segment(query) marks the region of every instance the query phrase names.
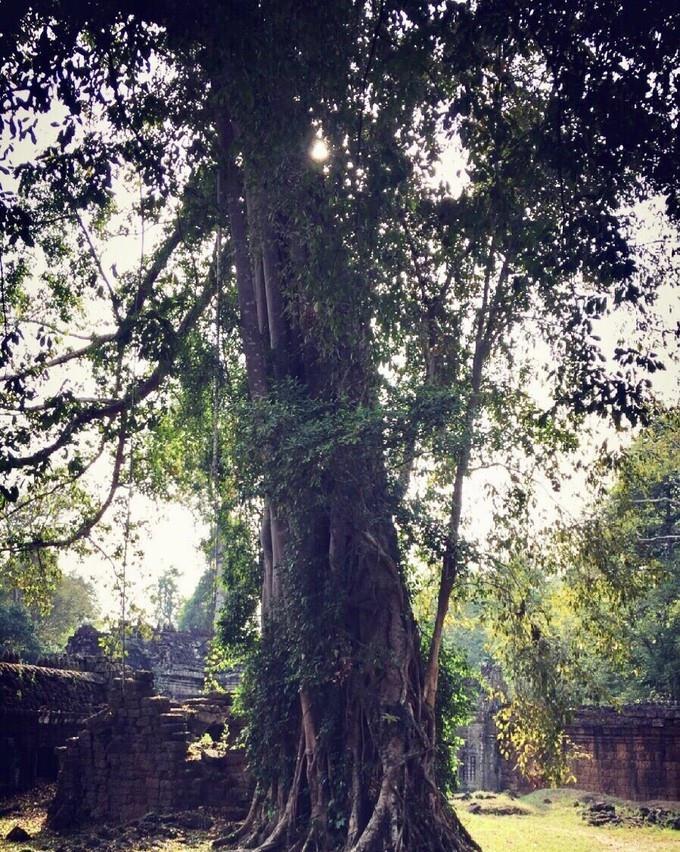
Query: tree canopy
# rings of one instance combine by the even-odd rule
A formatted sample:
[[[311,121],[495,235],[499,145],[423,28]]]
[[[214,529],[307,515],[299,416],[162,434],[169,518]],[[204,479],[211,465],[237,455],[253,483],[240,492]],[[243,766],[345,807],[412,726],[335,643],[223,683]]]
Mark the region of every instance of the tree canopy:
[[[614,483],[600,498],[594,510],[574,531],[571,542],[574,559],[571,587],[576,612],[582,613],[582,633],[591,640],[594,658],[590,663],[596,688],[605,695],[620,701],[677,701],[680,694],[680,672],[678,662],[680,631],[678,544],[678,474],[680,459],[680,438],[678,412],[677,407],[663,414],[647,429],[641,432],[616,462]]]
[[[80,577],[63,573],[51,589],[42,589],[38,601],[22,594],[15,584],[0,581],[0,651],[18,657],[21,661],[31,662],[50,654],[62,653],[70,636],[86,621],[94,621],[99,617],[99,611],[93,585]]]
[[[170,479],[195,492],[215,520],[215,572],[220,530],[229,525],[251,543],[259,520],[261,557],[232,562],[248,594],[239,601],[246,618],[252,617],[252,579],[260,584],[261,627],[250,680],[251,758],[259,786],[240,842],[262,849],[475,849],[438,788],[434,760],[442,630],[451,595],[471,556],[461,525],[465,482],[473,464],[518,447],[540,459],[575,443],[574,434],[587,413],[634,425],[650,420],[650,374],[662,369],[653,304],[675,268],[664,242],[642,245],[634,205],[661,195],[670,229],[678,218],[677,85],[680,12],[673,3],[561,2],[287,2],[72,2],[25,0],[3,9],[0,43],[3,149],[0,380],[3,426],[0,464],[6,562],[93,539],[93,530],[115,510],[126,487],[165,490]],[[408,558],[416,551],[439,573],[436,616],[425,654],[409,601]],[[598,336],[598,321],[618,309],[635,316],[635,332],[610,352]],[[433,173],[448,145],[460,152],[461,186],[439,186]],[[550,362],[538,391],[532,387],[532,348]],[[139,256],[124,257],[132,235]]]

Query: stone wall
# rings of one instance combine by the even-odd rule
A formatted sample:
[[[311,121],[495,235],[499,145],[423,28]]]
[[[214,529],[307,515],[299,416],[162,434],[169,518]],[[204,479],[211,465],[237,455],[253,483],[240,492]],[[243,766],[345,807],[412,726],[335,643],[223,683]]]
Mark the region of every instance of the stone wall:
[[[656,800],[680,801],[680,706],[646,705],[628,705],[618,711],[612,708],[580,708],[567,732],[577,749],[587,755],[572,761],[572,768],[579,788],[639,801]]]
[[[84,720],[102,706],[106,698],[105,678],[98,674],[47,668],[21,664],[0,663],[0,795],[29,788],[39,779],[52,780],[56,778],[58,766],[55,750],[81,729]]]
[[[574,786],[595,793],[603,793],[638,801],[661,800],[680,801],[680,705],[625,705],[619,710],[609,707],[586,707],[578,709],[567,732],[578,754],[570,763],[575,779]],[[484,789],[494,791],[509,789],[522,792],[531,788],[514,770],[512,764],[500,755],[496,737],[497,733],[493,718],[497,707],[481,700],[475,720],[458,732],[465,742],[459,753],[459,783],[462,790]]]
[[[229,697],[221,695],[196,700],[186,705],[171,702],[166,696],[153,695],[153,674],[141,672],[122,684],[119,678],[112,682],[108,698],[108,707],[86,721],[83,730],[60,750],[61,763],[55,798],[49,810],[49,820],[52,827],[59,829],[90,821],[123,822],[154,812],[162,813],[193,808],[200,805],[221,807],[234,819],[245,816],[249,798],[249,785],[242,751],[232,747],[223,755],[216,749],[189,749],[190,742],[203,732],[224,725],[228,716]]]

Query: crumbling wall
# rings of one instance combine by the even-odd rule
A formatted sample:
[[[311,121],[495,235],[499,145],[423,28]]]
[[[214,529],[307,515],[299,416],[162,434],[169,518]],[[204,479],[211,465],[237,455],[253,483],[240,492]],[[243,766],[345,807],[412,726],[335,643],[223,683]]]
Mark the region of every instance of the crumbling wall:
[[[112,682],[108,699],[108,707],[86,721],[83,730],[60,751],[61,764],[55,798],[49,810],[49,823],[58,830],[89,821],[124,822],[152,811],[164,813],[179,809],[184,810],[201,805],[222,807],[234,819],[245,816],[249,797],[249,785],[242,751],[232,747],[223,755],[211,749],[189,753],[189,744],[202,729],[228,717],[228,697],[197,700],[191,707],[173,703],[166,697],[153,694],[153,674],[141,671],[123,684],[119,678]],[[206,719],[201,723],[201,711]]]
[[[56,749],[61,746],[81,728],[84,720],[102,706],[106,697],[104,677],[95,674],[2,662],[0,666],[0,795],[29,788],[39,779],[55,780],[57,773]]]
[[[572,760],[572,768],[579,788],[639,801],[656,800],[680,800],[680,706],[648,705],[625,705],[620,711],[606,707],[580,708],[567,732],[575,747],[585,755]]]

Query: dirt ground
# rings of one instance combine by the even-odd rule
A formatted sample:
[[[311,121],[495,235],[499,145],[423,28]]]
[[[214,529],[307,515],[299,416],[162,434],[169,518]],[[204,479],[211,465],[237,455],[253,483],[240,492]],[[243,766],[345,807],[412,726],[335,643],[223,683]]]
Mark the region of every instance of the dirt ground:
[[[208,809],[159,815],[152,814],[121,826],[89,825],[74,833],[56,834],[46,828],[47,807],[55,789],[50,785],[43,785],[21,795],[0,801],[0,850],[16,852],[85,852],[90,849],[99,852],[141,852],[146,849],[161,852],[176,852],[189,849],[205,852],[211,849],[213,840],[226,836],[230,826],[218,813]],[[20,826],[30,837],[12,842],[5,839],[15,826]]]

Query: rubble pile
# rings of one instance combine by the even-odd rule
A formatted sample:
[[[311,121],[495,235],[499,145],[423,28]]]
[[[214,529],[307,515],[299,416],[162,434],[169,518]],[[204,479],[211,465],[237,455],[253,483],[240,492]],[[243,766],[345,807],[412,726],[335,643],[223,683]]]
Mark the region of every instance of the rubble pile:
[[[627,808],[603,801],[596,801],[583,804],[577,801],[574,805],[581,806],[581,816],[586,823],[593,826],[655,826],[680,830],[680,813],[662,808],[652,807]]]

